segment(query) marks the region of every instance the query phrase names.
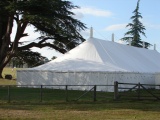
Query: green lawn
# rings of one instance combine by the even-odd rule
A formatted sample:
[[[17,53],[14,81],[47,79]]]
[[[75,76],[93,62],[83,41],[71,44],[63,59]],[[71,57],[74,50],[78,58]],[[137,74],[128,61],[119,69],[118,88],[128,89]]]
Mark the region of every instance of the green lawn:
[[[107,96],[113,96],[113,93],[97,93],[97,101],[93,103],[93,93],[91,92],[84,97],[78,101],[72,101],[76,99],[85,92],[79,91],[68,91],[68,96],[69,102],[66,102],[65,99],[66,91],[62,90],[43,89],[43,95],[42,102],[40,102],[40,89],[30,88],[17,88],[12,86],[10,89],[10,98],[12,102],[8,103],[8,91],[7,93],[8,88],[4,86],[0,86],[0,119],[10,119],[14,120],[21,119],[26,120],[30,119],[35,120],[35,119],[42,120],[159,120],[160,116],[160,101],[133,101],[125,100],[115,101],[111,98],[107,98]],[[6,80],[2,79],[4,80],[0,80],[0,85],[7,85],[5,84],[15,85],[17,80]],[[5,73],[13,73],[7,67]],[[15,77],[16,79],[16,74]]]
[[[111,93],[107,93],[103,92],[97,93],[97,101],[93,102],[92,96],[92,92],[78,101],[72,101],[74,100],[84,93],[83,91],[68,91],[68,94],[69,102],[65,102],[65,94],[66,96],[65,90],[63,90],[43,89],[43,95],[42,102],[40,102],[40,89],[36,88],[19,88],[11,87],[10,96],[11,102],[9,103],[7,102],[8,96],[7,87],[1,86],[0,89],[0,118],[3,119],[10,119],[14,120],[19,119],[31,119],[62,120],[159,120],[160,114],[160,101],[139,101],[123,100],[115,101],[112,99],[101,98],[100,96],[113,96],[113,94]]]
[[[94,102],[86,103],[80,102],[81,103],[68,102],[70,103],[63,102],[65,103],[45,104],[41,103],[41,104],[1,104],[0,111],[0,118],[3,119],[24,119],[28,120],[28,119],[55,120],[159,120],[160,114],[160,107],[159,102],[148,102],[142,101],[144,102],[110,102],[105,103]]]

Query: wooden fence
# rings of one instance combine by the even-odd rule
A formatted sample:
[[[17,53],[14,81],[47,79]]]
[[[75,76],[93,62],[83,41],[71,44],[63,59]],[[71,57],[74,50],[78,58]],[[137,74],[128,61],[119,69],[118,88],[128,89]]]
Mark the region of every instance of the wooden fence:
[[[18,101],[27,102],[45,102],[70,101],[98,101],[117,100],[123,100],[127,99],[134,100],[160,100],[160,90],[154,88],[157,86],[160,86],[160,85],[143,84],[137,83],[138,84],[132,83],[120,83],[116,81],[115,83],[114,81],[114,85],[39,85],[35,86],[31,85],[0,85],[0,102],[20,102]],[[97,88],[100,87],[110,87],[115,88],[113,92],[102,91],[98,91]],[[69,88],[73,86],[76,87],[86,86],[91,88],[87,90],[72,90]],[[55,89],[55,86],[62,88],[63,86],[63,89]],[[50,89],[46,88],[50,86]]]
[[[113,92],[97,91],[97,88],[100,87],[114,87],[114,85],[0,85],[0,102],[2,102],[6,101],[10,103],[11,102],[20,102],[18,101],[27,102],[43,102],[66,101],[92,101],[103,100],[113,99]],[[70,89],[71,86],[78,87],[83,86],[90,87],[90,89],[84,90],[74,90]],[[58,89],[59,88],[64,88],[62,89]],[[55,88],[56,86],[57,88],[56,90]]]
[[[160,89],[156,89],[155,90],[156,86],[160,86],[160,85],[146,84],[136,83],[138,84],[134,83],[120,83],[116,81],[115,83],[114,81],[114,98],[115,100],[126,99],[141,100],[160,100]]]

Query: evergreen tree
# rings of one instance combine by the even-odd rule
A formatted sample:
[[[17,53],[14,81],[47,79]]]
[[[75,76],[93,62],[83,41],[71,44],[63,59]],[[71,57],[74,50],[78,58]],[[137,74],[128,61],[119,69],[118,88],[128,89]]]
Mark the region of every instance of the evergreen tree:
[[[74,13],[70,10],[78,8],[70,2],[66,0],[0,0],[0,78],[2,78],[2,73],[3,69],[12,58],[13,57],[19,52],[25,50],[30,50],[30,48],[35,47],[41,48],[46,47],[50,47],[62,53],[64,53],[73,48],[83,41],[84,41],[84,38],[80,35],[80,31],[85,29],[85,24],[74,18],[73,17]],[[30,26],[30,25],[34,26],[35,30],[35,32],[39,32],[41,34],[40,35],[36,41],[31,40],[28,43],[21,41],[22,36],[23,37],[27,37],[28,35],[25,31],[28,26]],[[13,27],[16,28],[16,33],[14,38],[11,38]]]
[[[139,47],[143,47],[143,41],[141,39],[140,34],[141,34],[146,37],[144,30],[146,30],[141,21],[139,20],[143,18],[140,12],[139,11],[139,4],[140,0],[138,0],[136,8],[133,12],[134,16],[131,17],[132,21],[132,23],[130,23],[125,27],[129,27],[129,31],[125,33],[125,36],[127,37],[124,37],[121,39],[129,43],[131,40],[131,45],[134,46]],[[147,42],[144,42],[145,48],[148,48],[151,44]]]

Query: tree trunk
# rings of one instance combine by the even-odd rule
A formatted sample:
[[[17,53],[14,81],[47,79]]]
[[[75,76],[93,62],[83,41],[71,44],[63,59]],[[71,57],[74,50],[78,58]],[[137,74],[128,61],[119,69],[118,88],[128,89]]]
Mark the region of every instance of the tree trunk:
[[[0,65],[0,78],[4,78],[2,77],[2,73],[4,68],[7,64],[7,62],[8,64],[10,60],[12,56],[13,55],[7,56],[7,55],[4,57],[2,58],[1,56],[3,55],[0,55],[0,62],[1,60]]]
[[[0,78],[3,78],[2,74],[3,68],[0,68]]]
[[[1,16],[0,15],[0,19],[3,19],[1,20],[0,21],[0,78],[2,78],[2,72],[4,68],[13,56],[14,52],[14,51],[10,49],[11,43],[11,39],[10,37],[12,32],[13,24],[13,19],[14,15],[8,16],[3,16],[5,15]]]
[[[2,73],[5,66],[5,64],[4,64],[6,53],[5,55],[5,50],[1,49],[0,50],[1,50],[0,55],[0,78],[2,78]]]
[[[0,78],[2,78],[2,72],[4,68],[4,56],[3,58],[4,54],[3,56],[4,52],[2,55],[2,52],[0,52]],[[3,51],[1,48],[0,50]]]
[[[7,64],[8,63],[9,63],[10,58],[11,60],[12,54],[12,53],[8,51],[8,48],[6,43],[4,42],[3,41],[2,47],[0,49],[0,78],[2,78],[2,72],[4,68]]]

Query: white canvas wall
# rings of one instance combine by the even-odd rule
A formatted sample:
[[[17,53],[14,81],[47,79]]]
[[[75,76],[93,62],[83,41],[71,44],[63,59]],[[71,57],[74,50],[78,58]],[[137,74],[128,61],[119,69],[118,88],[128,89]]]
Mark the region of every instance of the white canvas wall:
[[[155,84],[155,79],[154,74],[148,73],[138,73],[120,72],[72,72],[74,71],[64,72],[46,71],[30,71],[22,70],[17,72],[17,84],[20,85],[113,85],[114,83],[114,81],[116,81],[124,83],[140,83],[138,82],[145,84]],[[69,86],[69,89],[78,90],[88,90],[92,88],[91,86]],[[112,91],[115,89],[112,87],[106,87],[101,86],[97,87],[98,92],[99,91]],[[63,89],[66,87],[54,86],[54,88],[59,89]],[[127,87],[129,86],[121,85],[121,87]]]
[[[155,76],[155,85],[158,85],[154,88],[159,89],[160,89],[160,73],[156,73]]]

